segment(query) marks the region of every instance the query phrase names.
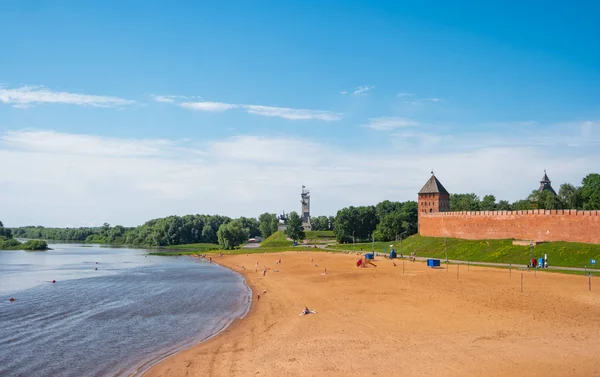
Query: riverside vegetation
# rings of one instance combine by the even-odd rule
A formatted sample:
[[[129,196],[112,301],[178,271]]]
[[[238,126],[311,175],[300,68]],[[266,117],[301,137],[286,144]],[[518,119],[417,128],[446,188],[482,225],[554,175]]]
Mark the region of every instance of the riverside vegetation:
[[[23,243],[22,243],[15,239],[13,237],[11,229],[5,228],[0,220],[0,250],[17,250],[38,251],[47,250],[48,246],[46,242],[41,240],[29,240]]]
[[[138,227],[111,226],[107,222],[100,227],[60,228],[47,228],[40,226],[30,226],[7,229],[15,237],[89,243],[124,244],[135,246],[165,247],[170,248],[179,245],[204,244],[204,249],[215,249],[232,250],[247,242],[248,238],[260,236],[264,239],[262,247],[282,247],[291,245],[293,241],[318,238],[303,231],[299,215],[295,211],[286,215],[287,230],[282,234],[277,234],[279,220],[276,214],[264,213],[257,218],[242,217],[235,219],[219,215],[200,215],[172,216],[151,220]],[[416,201],[396,202],[385,200],[376,205],[342,208],[333,216],[317,216],[310,218],[313,231],[326,231],[335,236],[335,241],[342,244],[366,242],[388,242],[409,237],[418,232],[418,206]],[[452,194],[449,202],[453,211],[544,209],[573,209],[600,210],[600,174],[592,173],[584,177],[579,187],[566,183],[560,186],[559,194],[555,196],[545,191],[540,193],[536,190],[525,199],[510,203],[504,200],[497,201],[493,195],[485,195],[482,200],[474,193]],[[11,237],[3,236],[3,243]]]

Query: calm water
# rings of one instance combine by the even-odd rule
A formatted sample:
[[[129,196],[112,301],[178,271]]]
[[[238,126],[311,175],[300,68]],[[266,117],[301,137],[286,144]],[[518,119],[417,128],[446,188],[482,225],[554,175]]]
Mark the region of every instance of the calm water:
[[[0,376],[101,376],[128,375],[168,354],[202,340],[218,332],[232,320],[245,314],[249,304],[250,293],[241,276],[221,267],[186,257],[158,257],[146,256],[147,251],[121,248],[92,247],[79,245],[50,245],[56,250],[40,252],[0,251]]]

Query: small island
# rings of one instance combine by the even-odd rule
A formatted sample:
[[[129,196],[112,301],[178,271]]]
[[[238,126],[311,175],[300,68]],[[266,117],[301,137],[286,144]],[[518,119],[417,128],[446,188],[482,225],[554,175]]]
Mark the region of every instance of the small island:
[[[29,240],[23,243],[13,238],[11,230],[7,228],[4,228],[3,224],[0,220],[0,250],[15,250],[38,251],[42,251],[49,250],[48,246],[46,242],[42,240]]]

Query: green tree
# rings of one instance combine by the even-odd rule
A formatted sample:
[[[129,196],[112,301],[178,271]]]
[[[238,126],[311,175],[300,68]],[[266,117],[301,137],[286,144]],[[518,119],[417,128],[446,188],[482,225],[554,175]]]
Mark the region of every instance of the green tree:
[[[497,209],[498,210],[503,211],[507,211],[512,209],[512,208],[509,202],[505,200],[501,200],[498,202]]]
[[[580,190],[581,196],[582,208],[585,210],[596,210],[600,209],[600,174],[594,173],[587,175],[582,181],[582,185]]]
[[[542,191],[537,198],[537,205],[538,209],[555,210],[564,208],[561,201],[559,196],[556,195],[549,191]]]
[[[328,219],[328,226],[327,230],[332,231],[334,230],[335,222],[335,216],[329,216]]]
[[[240,217],[238,220],[243,228],[244,228],[248,229],[249,235],[250,237],[254,237],[262,235],[261,234],[260,228],[260,224],[257,219],[253,218]]]
[[[476,194],[472,193],[466,194],[451,194],[450,199],[450,210],[454,212],[457,211],[478,211],[481,209],[480,200]]]
[[[289,214],[288,222],[287,220],[287,226],[284,233],[286,236],[294,241],[300,241],[305,238],[305,234],[304,230],[302,226],[302,221],[300,217],[297,212],[294,211]]]
[[[272,222],[271,225],[271,235],[279,230],[279,220],[277,216],[275,214],[275,217]]]
[[[368,240],[377,227],[378,221],[375,206],[369,206],[355,207],[351,206],[340,210],[339,210],[336,216],[333,230],[336,237],[337,241],[343,243],[352,242],[353,237],[357,240]]]
[[[259,229],[262,237],[267,238],[277,230],[277,215],[268,213],[264,213],[260,215],[258,220],[259,224]],[[273,223],[275,223],[275,228],[273,227]],[[275,231],[272,230],[275,229]]]
[[[514,202],[511,206],[512,210],[529,210],[534,209],[534,205],[533,204],[530,200],[526,199],[522,200],[521,200]]]
[[[564,209],[582,209],[581,196],[580,189],[571,184],[565,183],[560,186],[558,197],[559,196],[562,203],[563,203]]]
[[[234,249],[236,245],[237,246],[243,243],[247,242],[249,235],[248,229],[243,227],[241,221],[236,220],[220,225],[217,234],[218,242],[221,248],[228,250]]]
[[[345,208],[338,210],[336,215],[334,228],[334,232],[336,239],[339,243],[345,243],[352,242],[354,237],[356,236],[355,232],[358,225],[357,226],[356,212],[353,206]]]
[[[384,200],[375,206],[375,210],[376,216],[379,222],[380,221],[384,219],[387,215],[394,212],[398,210],[402,207],[402,203],[398,202],[392,202],[388,200]]]
[[[206,243],[217,243],[218,241],[216,231],[208,224],[203,227],[202,234],[202,241]]]
[[[496,210],[497,206],[496,203],[496,199],[494,195],[485,195],[481,201],[480,205],[480,209],[486,211],[492,211]]]
[[[375,231],[373,232],[373,236],[376,241],[390,241],[395,240],[404,232],[403,223],[405,223],[405,215],[399,210],[386,214],[383,218],[378,224]]]
[[[4,237],[4,238],[8,239],[12,238],[12,233],[11,229],[5,228],[2,222],[0,220],[0,237]]]
[[[330,230],[329,227],[329,218],[326,216],[317,216],[311,218],[311,224],[312,230],[317,231],[323,231]]]
[[[110,229],[110,224],[106,223],[103,223],[101,230],[101,234],[105,237]]]

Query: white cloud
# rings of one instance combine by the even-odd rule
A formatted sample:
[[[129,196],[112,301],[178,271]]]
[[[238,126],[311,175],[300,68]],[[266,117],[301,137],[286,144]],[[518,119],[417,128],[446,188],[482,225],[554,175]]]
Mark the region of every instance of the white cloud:
[[[239,107],[241,105],[230,104],[219,102],[201,101],[203,102],[185,102],[178,105],[184,108],[200,111],[215,112],[221,112]]]
[[[390,140],[390,144],[350,149],[300,138],[243,136],[202,142],[155,139],[125,139],[42,131],[11,131],[0,135],[0,161],[7,161],[0,176],[2,220],[8,226],[35,224],[51,226],[101,224],[106,221],[112,224],[137,225],[149,219],[173,214],[216,213],[232,216],[256,216],[265,211],[273,212],[299,210],[299,194],[302,184],[311,188],[313,214],[333,214],[343,206],[373,204],[383,200],[413,200],[433,169],[450,192],[474,192],[480,195],[492,193],[499,199],[516,200],[526,196],[539,185],[538,181],[545,168],[556,186],[563,182],[579,183],[586,174],[597,170],[600,153],[597,122],[581,122],[579,126],[549,131],[547,142],[553,142],[552,147],[535,145],[535,139],[525,139],[530,143],[512,144],[520,136],[517,132],[513,139],[503,138],[503,133],[474,135],[441,135],[442,142],[430,146],[424,135],[410,129],[397,129],[398,136]],[[574,138],[596,143],[588,148],[569,148],[565,146]]]
[[[422,144],[432,145],[441,143],[445,136],[438,134],[412,131],[404,130],[400,130],[390,134],[390,136],[402,139],[411,140],[418,140]]]
[[[172,141],[161,139],[121,139],[79,134],[69,134],[43,130],[41,131],[31,130],[33,131],[7,131],[0,140],[0,145],[4,145],[7,149],[31,152],[81,156],[87,155],[92,156],[125,158],[130,157],[141,157],[164,156],[168,149],[175,146]]]
[[[304,109],[297,109],[277,107],[252,105],[243,105],[244,108],[249,112],[247,113],[265,116],[278,117],[293,120],[311,120],[336,121],[341,119],[340,114],[327,111],[310,110]]]
[[[176,100],[172,97],[174,96],[167,96],[153,95],[154,100],[158,102],[169,103],[174,103],[175,101]]]
[[[442,100],[438,98],[421,98],[423,99],[418,99],[410,101],[404,101],[405,104],[409,104],[415,106],[421,105],[428,102],[433,103],[439,102]]]
[[[425,103],[436,103],[442,101],[442,99],[440,98],[434,97],[418,98],[415,93],[404,92],[400,92],[396,94],[397,99],[398,98],[402,99],[404,104],[409,104],[415,106],[422,105]]]
[[[416,121],[411,119],[399,117],[378,117],[378,118],[370,118],[367,127],[377,130],[384,130],[388,131],[400,128],[413,127],[419,126],[419,123]]]
[[[279,107],[256,105],[233,104],[217,102],[202,101],[204,102],[185,102],[178,105],[182,107],[192,110],[214,112],[221,112],[238,108],[244,109],[247,113],[262,116],[277,117],[290,120],[311,120],[336,121],[341,119],[341,114],[328,111],[313,110],[305,109],[298,109]]]
[[[367,92],[375,88],[373,85],[362,85],[364,86],[360,86],[355,89],[352,94],[356,96],[362,96],[367,95]]]
[[[345,95],[349,93],[346,91],[340,91],[340,94]]]
[[[53,91],[42,86],[23,86],[11,90],[0,86],[0,102],[12,105],[17,108],[24,108],[40,104],[47,104],[51,103],[58,104],[69,104],[96,107],[118,107],[135,104],[135,101],[114,97],[64,92]]]

